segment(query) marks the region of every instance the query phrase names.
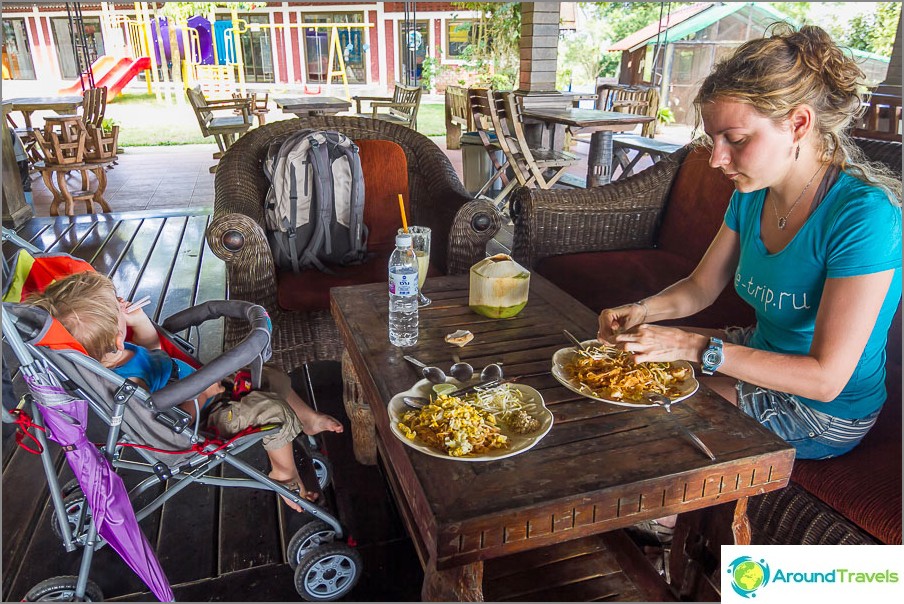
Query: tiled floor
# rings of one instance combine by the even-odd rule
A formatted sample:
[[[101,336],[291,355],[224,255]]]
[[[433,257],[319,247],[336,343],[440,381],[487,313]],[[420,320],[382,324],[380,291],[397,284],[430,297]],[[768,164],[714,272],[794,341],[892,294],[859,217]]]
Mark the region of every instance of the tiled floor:
[[[128,147],[119,156],[117,164],[107,171],[107,185],[104,197],[114,212],[145,210],[212,208],[214,197],[214,176],[208,169],[215,163],[212,157],[216,145],[200,145],[145,147]],[[41,178],[32,174],[32,193],[37,216],[48,216],[52,196]],[[71,188],[80,188],[75,185],[80,179],[77,172],[69,176]],[[86,213],[84,204],[76,203],[76,213]]]

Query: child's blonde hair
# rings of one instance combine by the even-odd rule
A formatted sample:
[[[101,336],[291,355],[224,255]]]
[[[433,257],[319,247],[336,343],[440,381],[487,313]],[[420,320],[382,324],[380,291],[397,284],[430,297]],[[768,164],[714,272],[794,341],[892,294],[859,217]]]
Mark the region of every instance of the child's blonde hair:
[[[71,275],[48,285],[42,293],[32,294],[25,302],[44,309],[60,322],[85,349],[92,358],[100,361],[105,354],[117,350],[117,337],[119,333],[119,304],[114,285],[110,279],[100,273],[88,271]]]

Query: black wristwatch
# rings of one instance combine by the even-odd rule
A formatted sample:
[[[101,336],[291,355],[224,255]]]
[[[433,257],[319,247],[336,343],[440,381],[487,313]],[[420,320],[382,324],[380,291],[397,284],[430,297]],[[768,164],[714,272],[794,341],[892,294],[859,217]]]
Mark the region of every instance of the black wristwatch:
[[[720,338],[711,338],[708,346],[702,356],[702,373],[706,375],[713,375],[724,362],[723,342]]]

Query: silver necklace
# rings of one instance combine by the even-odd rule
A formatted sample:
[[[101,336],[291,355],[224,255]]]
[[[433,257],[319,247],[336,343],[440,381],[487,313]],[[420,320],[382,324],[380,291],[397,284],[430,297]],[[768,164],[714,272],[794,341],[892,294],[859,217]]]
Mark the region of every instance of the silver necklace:
[[[804,195],[811,185],[819,171],[824,167],[821,163],[817,169],[788,211],[784,216],[779,216],[774,196],[772,199],[772,204],[777,221],[777,225],[780,231],[786,229],[787,219],[802,199]]]

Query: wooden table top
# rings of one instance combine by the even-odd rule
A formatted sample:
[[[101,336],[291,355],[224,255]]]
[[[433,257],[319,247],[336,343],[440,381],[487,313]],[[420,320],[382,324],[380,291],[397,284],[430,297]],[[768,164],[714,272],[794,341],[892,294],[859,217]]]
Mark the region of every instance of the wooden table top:
[[[395,492],[405,494],[398,504],[423,562],[429,560],[437,569],[449,568],[619,528],[641,521],[730,501],[784,487],[789,480],[794,458],[793,448],[707,388],[673,407],[673,415],[707,444],[718,460],[713,462],[687,441],[660,408],[637,409],[596,402],[565,389],[549,373],[521,380],[540,391],[555,420],[552,429],[533,449],[500,461],[471,463],[428,456],[401,443],[390,430],[387,405],[392,396],[411,387],[421,377],[418,370],[401,358],[404,353],[448,369],[454,352],[477,368],[502,360],[507,377],[549,371],[553,352],[567,345],[563,328],[583,338],[596,333],[597,315],[542,277],[533,274],[528,304],[517,317],[505,320],[486,319],[468,309],[468,275],[428,278],[424,291],[434,303],[420,310],[420,339],[416,346],[402,349],[389,345],[387,330],[388,301],[385,283],[332,288],[331,308],[375,419],[378,447]],[[443,342],[443,335],[464,327],[476,334],[474,340],[462,349]]]
[[[313,96],[309,97],[304,96],[300,97],[277,97],[273,99],[278,108],[289,112],[319,110],[329,109],[348,110],[351,106],[351,102],[339,98],[327,96]]]
[[[554,122],[578,128],[616,126],[631,126],[652,121],[654,118],[650,116],[583,108],[549,108],[539,107],[535,108],[525,108],[522,117]]]
[[[8,99],[12,106],[11,110],[16,111],[27,111],[50,110],[56,111],[65,110],[74,110],[82,104],[83,97],[79,95],[67,95],[69,96],[49,97],[27,97]]]

